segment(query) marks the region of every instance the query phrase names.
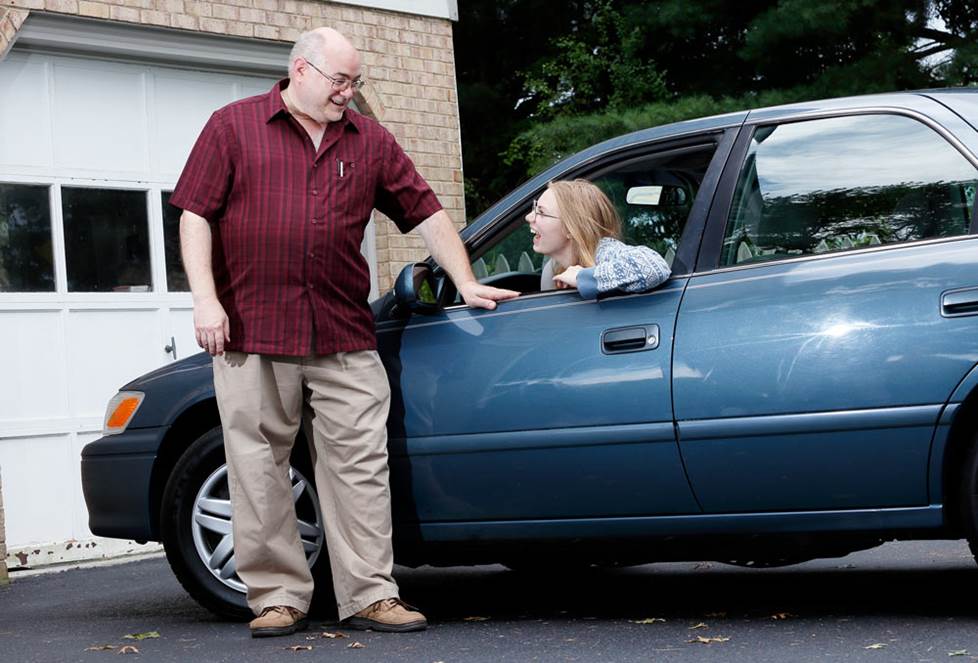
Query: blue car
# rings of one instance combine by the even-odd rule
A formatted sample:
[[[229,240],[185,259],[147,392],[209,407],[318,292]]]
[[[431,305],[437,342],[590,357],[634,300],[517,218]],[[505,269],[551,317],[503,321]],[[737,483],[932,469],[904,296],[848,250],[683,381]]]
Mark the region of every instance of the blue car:
[[[481,281],[525,293],[491,311],[466,308],[441,270],[431,262],[405,266],[393,291],[373,302],[379,346],[393,390],[389,440],[397,562],[408,566],[502,563],[516,570],[705,559],[748,565],[775,565],[849,553],[895,539],[978,539],[978,90],[936,90],[830,100],[741,112],[647,129],[601,143],[560,162],[499,201],[461,232]],[[226,472],[209,356],[200,353],[132,381],[110,402],[105,436],[83,450],[82,473],[92,532],[102,536],[161,541],[177,577],[199,602],[223,616],[249,616],[234,562]],[[672,278],[651,292],[583,300],[575,290],[541,290],[541,258],[533,253],[524,215],[550,179],[591,179],[607,193],[622,215],[626,242],[649,244],[671,263]],[[321,591],[330,591],[323,528],[305,443],[294,446],[292,477],[301,537]]]

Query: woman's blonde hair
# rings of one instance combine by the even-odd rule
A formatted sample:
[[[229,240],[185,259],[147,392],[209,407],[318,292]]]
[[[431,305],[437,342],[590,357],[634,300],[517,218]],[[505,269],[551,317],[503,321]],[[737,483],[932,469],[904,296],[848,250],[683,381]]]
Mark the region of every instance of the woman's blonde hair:
[[[602,190],[589,181],[581,179],[548,182],[548,189],[553,192],[559,211],[560,219],[576,250],[576,263],[584,267],[593,267],[599,241],[605,237],[621,238],[621,220],[614,206]],[[568,266],[555,263],[554,273],[560,273]]]

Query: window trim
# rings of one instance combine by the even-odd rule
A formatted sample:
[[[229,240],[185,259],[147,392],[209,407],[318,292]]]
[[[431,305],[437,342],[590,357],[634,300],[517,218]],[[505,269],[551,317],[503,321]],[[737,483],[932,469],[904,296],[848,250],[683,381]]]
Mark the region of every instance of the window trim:
[[[593,180],[615,169],[631,163],[643,161],[658,155],[678,154],[712,146],[713,153],[679,241],[674,264],[683,268],[673,272],[670,278],[687,277],[691,274],[718,183],[738,135],[739,126],[716,128],[697,133],[687,134],[628,146],[624,149],[598,156],[555,175],[553,179],[583,178]],[[519,200],[465,243],[472,263],[493,247],[487,245],[499,235],[523,223],[524,208],[528,200],[540,194],[546,187],[545,181],[541,186],[531,189],[524,189]],[[454,299],[455,289],[447,286],[447,276],[439,266],[434,275],[442,281],[437,295],[442,303],[450,296]],[[566,289],[528,293],[519,297],[541,297],[567,293]],[[448,304],[443,310],[465,308],[466,304]]]
[[[709,212],[699,254],[693,271],[696,275],[756,268],[784,263],[836,257],[842,255],[852,255],[913,245],[956,240],[973,236],[978,230],[978,203],[975,207],[968,233],[946,238],[932,238],[815,255],[806,255],[741,265],[719,266],[724,234],[737,182],[745,162],[751,139],[758,129],[815,120],[864,115],[893,115],[906,117],[920,122],[934,131],[960,153],[973,166],[978,176],[978,158],[952,133],[933,119],[919,112],[903,108],[881,106],[851,109],[844,109],[802,114],[781,119],[752,122],[748,119],[740,129],[734,146],[726,164],[714,197],[714,203]]]
[[[190,296],[190,291],[169,291],[165,276],[165,259],[161,197],[162,191],[172,190],[173,183],[154,181],[122,181],[81,178],[0,174],[0,183],[6,184],[48,187],[50,211],[55,290],[46,291],[0,292],[0,305],[9,304],[15,308],[28,302],[48,304],[67,303],[73,306],[77,303],[108,297],[128,302],[137,302],[151,297],[180,298],[182,305]],[[148,292],[111,292],[69,291],[67,285],[67,261],[62,200],[62,187],[131,191],[142,193],[147,207],[145,220],[149,242],[150,273],[152,280],[152,290]]]

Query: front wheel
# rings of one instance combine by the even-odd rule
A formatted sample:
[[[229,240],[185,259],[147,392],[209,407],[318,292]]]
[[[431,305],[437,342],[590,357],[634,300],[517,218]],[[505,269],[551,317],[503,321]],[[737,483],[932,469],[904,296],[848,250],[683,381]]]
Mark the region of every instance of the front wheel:
[[[183,454],[172,471],[163,494],[161,517],[161,534],[168,562],[183,587],[200,604],[220,616],[238,620],[247,620],[253,616],[245,597],[246,588],[236,573],[232,528],[232,512],[228,486],[222,427],[216,427],[200,436]],[[327,555],[325,554],[322,516],[314,486],[296,466],[303,464],[298,443],[293,454],[290,476],[301,540],[310,566],[317,580],[317,595],[331,592]]]

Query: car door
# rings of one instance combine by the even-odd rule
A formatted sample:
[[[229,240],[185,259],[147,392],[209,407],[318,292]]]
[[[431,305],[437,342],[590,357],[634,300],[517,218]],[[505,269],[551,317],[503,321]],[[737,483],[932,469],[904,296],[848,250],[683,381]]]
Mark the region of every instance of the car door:
[[[978,332],[973,315],[976,299],[954,294],[978,285],[978,239],[974,237],[976,158],[938,124],[914,111],[866,109],[817,117],[748,120],[738,140],[709,222],[697,274],[691,278],[680,309],[674,363],[674,397],[682,454],[696,495],[706,512],[742,512],[918,506],[928,504],[928,460],[932,436],[943,403],[978,358]]]
[[[691,513],[699,511],[683,471],[674,432],[671,387],[671,353],[674,322],[688,275],[681,271],[654,292],[586,301],[574,290],[527,294],[490,311],[455,305],[431,314],[379,322],[378,341],[394,389],[390,428],[393,501],[397,521],[447,524],[473,521],[541,521]],[[717,180],[723,160],[715,161],[716,138],[704,138],[691,147],[650,149],[622,161],[592,166],[588,176],[605,189],[623,212],[626,226],[640,229],[646,240],[673,258],[683,231],[698,217],[701,229],[714,183],[701,186],[711,163],[710,183]],[[486,282],[539,284],[542,260],[532,252],[529,230],[522,219],[545,180],[530,185],[521,201],[498,221],[499,232],[479,247],[476,263]],[[678,207],[628,205],[627,190],[665,180]],[[676,190],[682,176],[689,185],[683,194]]]

